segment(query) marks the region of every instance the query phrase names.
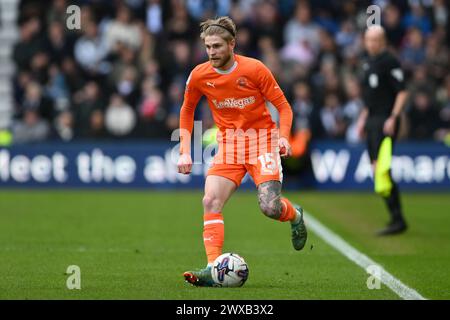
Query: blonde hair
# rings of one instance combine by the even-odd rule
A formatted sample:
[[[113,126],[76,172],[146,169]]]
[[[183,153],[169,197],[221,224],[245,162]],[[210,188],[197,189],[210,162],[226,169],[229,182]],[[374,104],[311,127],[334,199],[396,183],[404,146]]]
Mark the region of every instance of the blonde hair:
[[[205,21],[200,24],[201,32],[200,37],[203,41],[206,36],[217,35],[223,39],[228,42],[235,38],[237,30],[235,24],[232,19],[227,16],[223,16],[225,17],[220,17],[216,19],[209,19]]]

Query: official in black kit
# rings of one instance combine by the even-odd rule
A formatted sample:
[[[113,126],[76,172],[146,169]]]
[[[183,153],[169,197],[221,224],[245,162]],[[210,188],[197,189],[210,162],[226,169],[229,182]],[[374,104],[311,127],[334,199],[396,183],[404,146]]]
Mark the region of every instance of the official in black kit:
[[[391,220],[387,227],[379,231],[377,235],[389,235],[403,232],[408,228],[402,212],[399,190],[391,175],[391,164],[393,147],[398,131],[401,114],[408,96],[405,86],[404,74],[397,59],[386,48],[386,41],[384,29],[377,24],[367,29],[364,36],[364,43],[367,54],[367,58],[363,62],[362,66],[363,72],[362,87],[365,107],[361,113],[358,123],[358,131],[361,136],[365,130],[367,141],[367,146],[374,173],[374,189],[376,193],[383,197],[391,216]]]

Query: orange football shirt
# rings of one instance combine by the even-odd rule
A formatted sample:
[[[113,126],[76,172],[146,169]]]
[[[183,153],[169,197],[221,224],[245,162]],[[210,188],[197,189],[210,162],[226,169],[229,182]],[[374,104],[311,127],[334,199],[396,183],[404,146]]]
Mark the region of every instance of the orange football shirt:
[[[290,133],[292,121],[292,110],[283,93],[269,69],[259,60],[235,54],[235,63],[227,72],[214,68],[208,61],[195,67],[187,80],[183,103],[180,113],[180,128],[192,132],[195,109],[201,97],[206,96],[214,121],[221,132],[226,137],[226,129],[240,129],[244,131],[251,129],[258,131],[258,129],[275,129],[276,125],[272,120],[270,113],[265,103],[267,99],[278,109],[280,116],[280,135],[288,139]],[[185,141],[182,134],[181,152],[190,152],[190,141]]]

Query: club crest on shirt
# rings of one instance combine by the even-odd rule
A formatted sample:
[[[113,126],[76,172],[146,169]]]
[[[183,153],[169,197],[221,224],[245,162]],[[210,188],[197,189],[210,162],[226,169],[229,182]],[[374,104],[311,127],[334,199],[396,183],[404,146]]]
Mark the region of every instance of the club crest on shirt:
[[[238,87],[241,88],[246,87],[248,84],[248,82],[246,78],[244,77],[239,77],[236,81]]]

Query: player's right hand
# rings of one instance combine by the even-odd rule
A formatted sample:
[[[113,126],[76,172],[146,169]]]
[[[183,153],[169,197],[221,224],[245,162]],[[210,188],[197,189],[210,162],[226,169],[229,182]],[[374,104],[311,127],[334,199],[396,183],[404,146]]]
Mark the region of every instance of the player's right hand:
[[[181,154],[180,156],[177,165],[179,174],[180,173],[187,174],[191,173],[192,167],[192,160],[190,155],[188,154]]]

